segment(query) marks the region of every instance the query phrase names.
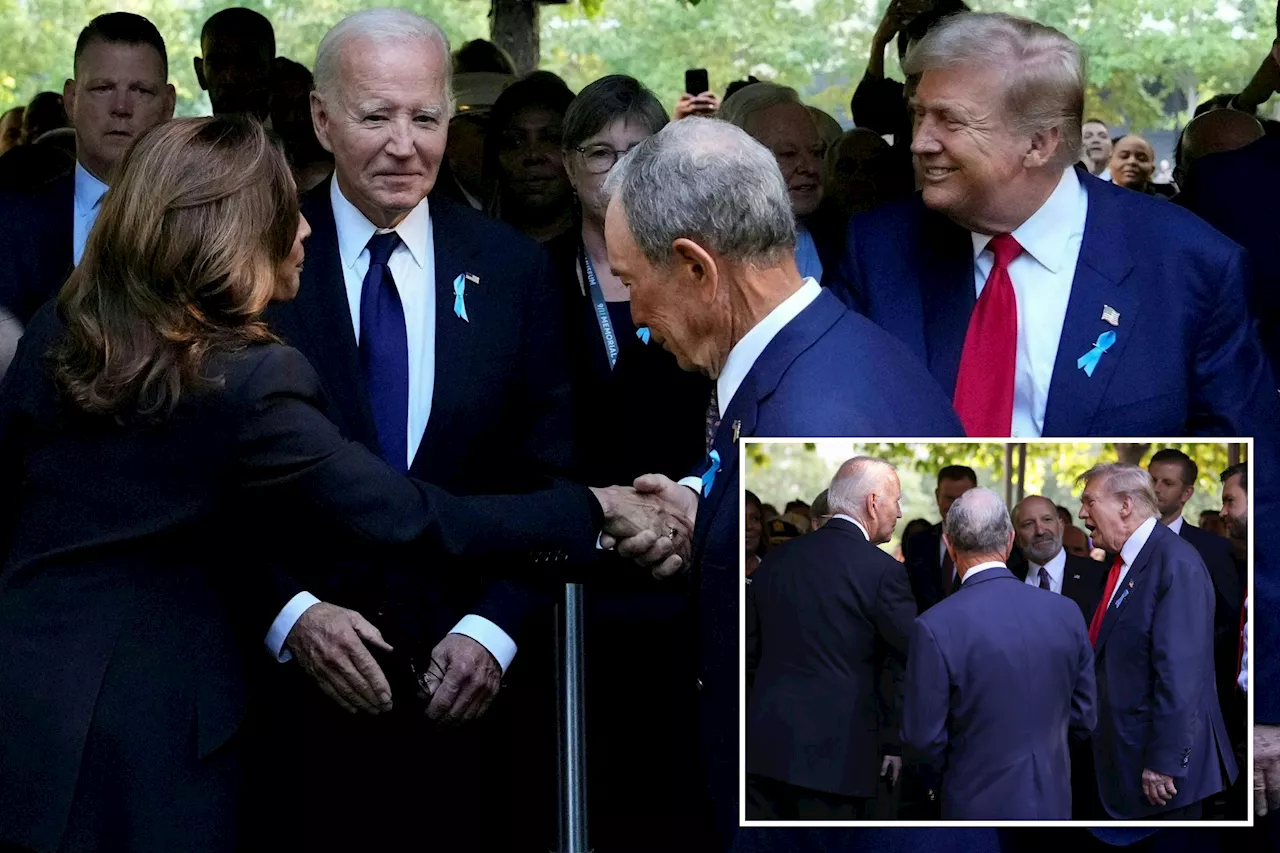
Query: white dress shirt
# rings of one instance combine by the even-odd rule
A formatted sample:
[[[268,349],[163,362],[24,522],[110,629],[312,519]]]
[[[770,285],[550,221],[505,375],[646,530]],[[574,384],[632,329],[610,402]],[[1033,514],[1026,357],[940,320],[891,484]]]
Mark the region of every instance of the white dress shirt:
[[[739,387],[765,349],[779,333],[821,294],[822,288],[814,278],[806,278],[801,288],[776,307],[733,346],[717,379],[717,398],[720,415],[723,417]]]
[[[1005,568],[1006,564],[999,561],[992,561],[978,564],[969,568],[966,572],[962,581],[962,585],[981,572],[994,568]]]
[[[1065,549],[1061,549],[1056,556],[1043,565],[1043,567],[1049,575],[1050,591],[1062,595],[1065,572],[1066,556]],[[1029,568],[1025,581],[1029,585],[1039,588],[1039,572],[1041,565],[1029,560],[1028,562]]]
[[[1014,405],[1012,416],[1012,436],[1016,438],[1041,438],[1049,390],[1084,232],[1088,207],[1087,193],[1072,167],[1065,170],[1057,188],[1036,212],[1011,234],[1025,251],[1009,265],[1009,272],[1017,300],[1018,332]],[[994,255],[986,250],[993,236],[971,232],[976,292],[979,297],[994,266]]]
[[[393,229],[402,239],[387,262],[404,309],[409,365],[409,388],[407,461],[415,459],[430,416],[434,389],[436,306],[436,277],[433,234],[428,202],[425,198]],[[370,265],[369,240],[378,230],[343,194],[334,178],[330,194],[349,309],[357,342],[360,334],[360,302],[364,277]],[[505,674],[517,651],[516,642],[492,621],[476,615],[466,615],[450,633],[465,634],[480,643],[495,657]],[[287,661],[291,654],[283,648],[284,639],[305,610],[319,600],[305,591],[290,601],[275,620],[266,640],[268,648],[280,661]]]
[[[776,307],[733,346],[717,379],[716,389],[719,415],[723,417],[738,389],[764,350],[779,333],[821,294],[822,289],[815,279],[806,278],[799,289]],[[680,480],[679,484],[688,487],[701,497],[701,481],[699,477],[690,476]]]
[[[1180,513],[1172,522],[1167,525],[1172,532],[1180,536],[1180,533],[1183,526],[1184,520],[1183,516]]]
[[[865,538],[870,542],[870,538],[865,527],[862,523],[852,517],[845,514],[836,514],[831,517],[834,519],[842,519],[855,525],[862,533]]]
[[[1134,561],[1151,536],[1159,519],[1155,517],[1148,519],[1133,533],[1122,547],[1120,554],[1122,565],[1118,580],[1108,606],[1112,605],[1123,587],[1124,581]]]
[[[108,190],[108,185],[92,175],[77,161],[74,172],[73,237],[73,264],[78,266],[83,255],[88,236],[95,222],[103,198]]]

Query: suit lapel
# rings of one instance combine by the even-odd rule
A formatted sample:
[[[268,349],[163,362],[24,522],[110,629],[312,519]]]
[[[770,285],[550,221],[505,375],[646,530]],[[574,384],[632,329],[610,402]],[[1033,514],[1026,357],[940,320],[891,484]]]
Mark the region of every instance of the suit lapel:
[[[1134,266],[1125,241],[1126,227],[1108,194],[1117,190],[1093,178],[1081,177],[1090,199],[1086,225],[1052,376],[1042,432],[1044,436],[1088,435],[1091,430],[1091,423],[1123,357],[1142,306],[1137,289],[1124,284]],[[1102,354],[1091,377],[1078,367],[1078,360],[1092,350],[1099,337],[1110,330],[1116,333],[1115,343]],[[1119,314],[1119,323],[1115,327],[1102,319],[1106,306]]]
[[[1127,612],[1128,598],[1118,607],[1117,603],[1127,589],[1129,592],[1128,599],[1136,596],[1158,545],[1162,525],[1157,522],[1157,526],[1137,557],[1123,581],[1117,588],[1105,614],[1095,649],[1095,657],[1099,654],[1115,626]]]
[[[54,261],[60,269],[62,282],[69,277],[74,264],[75,181],[74,172],[52,185],[51,196],[55,213],[54,220],[57,224],[53,231]]]
[[[968,232],[938,214],[926,211],[924,229],[925,235],[924,246],[938,246],[936,251],[924,253],[921,275],[922,306],[928,352],[928,368],[948,397],[953,395],[970,316],[976,303],[972,241]]]
[[[479,250],[458,214],[456,203],[442,197],[432,195],[429,202],[431,217],[435,275],[435,313],[434,377],[431,414],[414,463],[415,468],[442,453],[448,452],[446,437],[455,418],[465,413],[465,397],[469,389],[471,369],[476,347],[483,345],[484,289],[500,286],[498,282],[486,281],[473,259]],[[465,302],[470,323],[455,315],[454,279],[467,273],[475,273],[482,281],[466,285]]]
[[[325,386],[353,433],[350,437],[377,448],[376,432],[360,361],[339,249],[335,220],[330,199],[330,182],[326,181],[303,199],[303,211],[314,231],[308,242],[302,283],[298,295],[292,303],[302,329],[309,339],[306,352],[326,381]]]

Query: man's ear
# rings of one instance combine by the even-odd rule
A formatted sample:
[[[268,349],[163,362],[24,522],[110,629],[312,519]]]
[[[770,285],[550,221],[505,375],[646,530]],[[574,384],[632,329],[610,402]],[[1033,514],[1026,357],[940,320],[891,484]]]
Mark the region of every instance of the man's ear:
[[[1028,168],[1042,168],[1052,161],[1062,142],[1061,127],[1055,127],[1048,130],[1038,132],[1032,135],[1030,149],[1024,157],[1024,165]]]
[[[686,238],[677,238],[672,245],[672,260],[678,275],[689,285],[695,288],[699,301],[705,304],[712,304],[717,296],[719,281],[719,272],[716,260],[707,250],[693,240]]]
[[[330,119],[325,102],[318,92],[313,91],[310,96],[310,105],[314,131],[320,144],[327,152],[332,153],[333,149],[328,137],[328,131]]]
[[[203,61],[201,57],[193,57],[193,65],[196,77],[201,90],[207,91],[208,87],[204,76]]]

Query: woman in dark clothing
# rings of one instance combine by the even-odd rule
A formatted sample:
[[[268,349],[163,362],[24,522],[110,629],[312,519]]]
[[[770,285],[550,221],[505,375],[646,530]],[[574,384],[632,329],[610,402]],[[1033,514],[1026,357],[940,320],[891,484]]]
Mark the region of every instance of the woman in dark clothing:
[[[0,392],[0,842],[35,851],[231,851],[238,841],[239,737],[246,695],[243,649],[259,645],[268,625],[236,623],[251,590],[267,581],[251,534],[304,535],[272,528],[272,507],[284,502],[312,507],[316,522],[341,528],[373,547],[414,548],[426,571],[434,554],[503,556],[517,573],[532,572],[529,550],[564,551],[564,563],[593,563],[600,507],[578,486],[524,496],[460,498],[403,477],[362,446],[345,440],[325,417],[318,377],[297,351],[278,344],[259,317],[270,300],[294,297],[308,228],[298,211],[296,191],[285,157],[253,119],[214,118],[172,121],[148,132],[127,154],[76,269],[54,305],[46,305],[30,324]]]
[[[571,188],[560,155],[563,119],[574,95],[561,78],[550,72],[538,71],[510,85],[499,95],[489,115],[484,144],[483,179],[487,213],[543,244],[571,230],[574,218],[574,205]]]
[[[579,202],[576,228],[548,245],[565,288],[570,357],[574,366],[575,436],[583,483],[628,482],[653,471],[680,479],[705,458],[705,429],[711,382],[700,374],[683,372],[668,351],[645,342],[630,316],[629,290],[611,273],[605,242],[603,184],[618,158],[667,124],[667,114],[655,96],[630,76],[607,76],[584,88],[567,111],[563,127],[563,161]],[[639,574],[626,588],[591,589],[586,593],[587,641],[588,774],[591,784],[589,826],[597,848],[621,852],[685,849],[693,816],[688,807],[697,794],[680,786],[697,777],[692,729],[695,676],[689,669],[689,592],[669,585],[660,588]],[[636,803],[645,803],[645,821],[635,821]]]

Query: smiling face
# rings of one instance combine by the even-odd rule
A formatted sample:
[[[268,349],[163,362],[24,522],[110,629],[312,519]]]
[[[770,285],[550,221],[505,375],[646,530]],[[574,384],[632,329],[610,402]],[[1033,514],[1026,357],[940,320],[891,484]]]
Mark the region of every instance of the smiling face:
[[[1100,172],[1105,165],[1109,161],[1113,146],[1107,126],[1099,122],[1086,122],[1082,129],[1082,139],[1084,151],[1092,166],[1096,166],[1095,171]]]
[[[1114,184],[1133,189],[1141,189],[1152,180],[1155,169],[1155,161],[1153,149],[1143,138],[1135,136],[1126,136],[1115,145],[1109,160],[1109,168]]]
[[[1014,520],[1017,544],[1026,556],[1035,563],[1045,565],[1061,551],[1063,546],[1063,530],[1061,521],[1053,503],[1043,498],[1033,497],[1027,499],[1017,507]]]
[[[787,185],[794,213],[798,217],[808,216],[817,209],[822,200],[823,163],[825,150],[812,115],[804,105],[793,103],[784,103],[760,110],[749,116],[744,129],[774,154]]]
[[[921,77],[912,100],[914,131],[912,147],[925,204],[971,230],[993,234],[991,222],[999,223],[1009,210],[1022,207],[1021,201],[1027,190],[1023,180],[1029,165],[1038,165],[1040,160],[1031,158],[1032,139],[1010,127],[1003,102],[1005,74],[998,70],[969,64],[926,71]]]
[[[336,176],[342,193],[377,227],[392,228],[426,197],[434,185],[446,146],[448,114],[446,83],[449,68],[442,49],[436,42],[409,41],[374,44],[355,38],[343,47],[339,65],[339,82],[335,92],[312,94],[312,117],[320,144],[334,155]]]
[[[160,55],[151,45],[118,43],[95,40],[86,45],[76,64],[76,77],[64,86],[64,98],[68,113],[76,132],[77,158],[90,173],[108,183],[125,151],[136,138],[173,115],[175,96],[173,87],[166,84],[165,65]]]

